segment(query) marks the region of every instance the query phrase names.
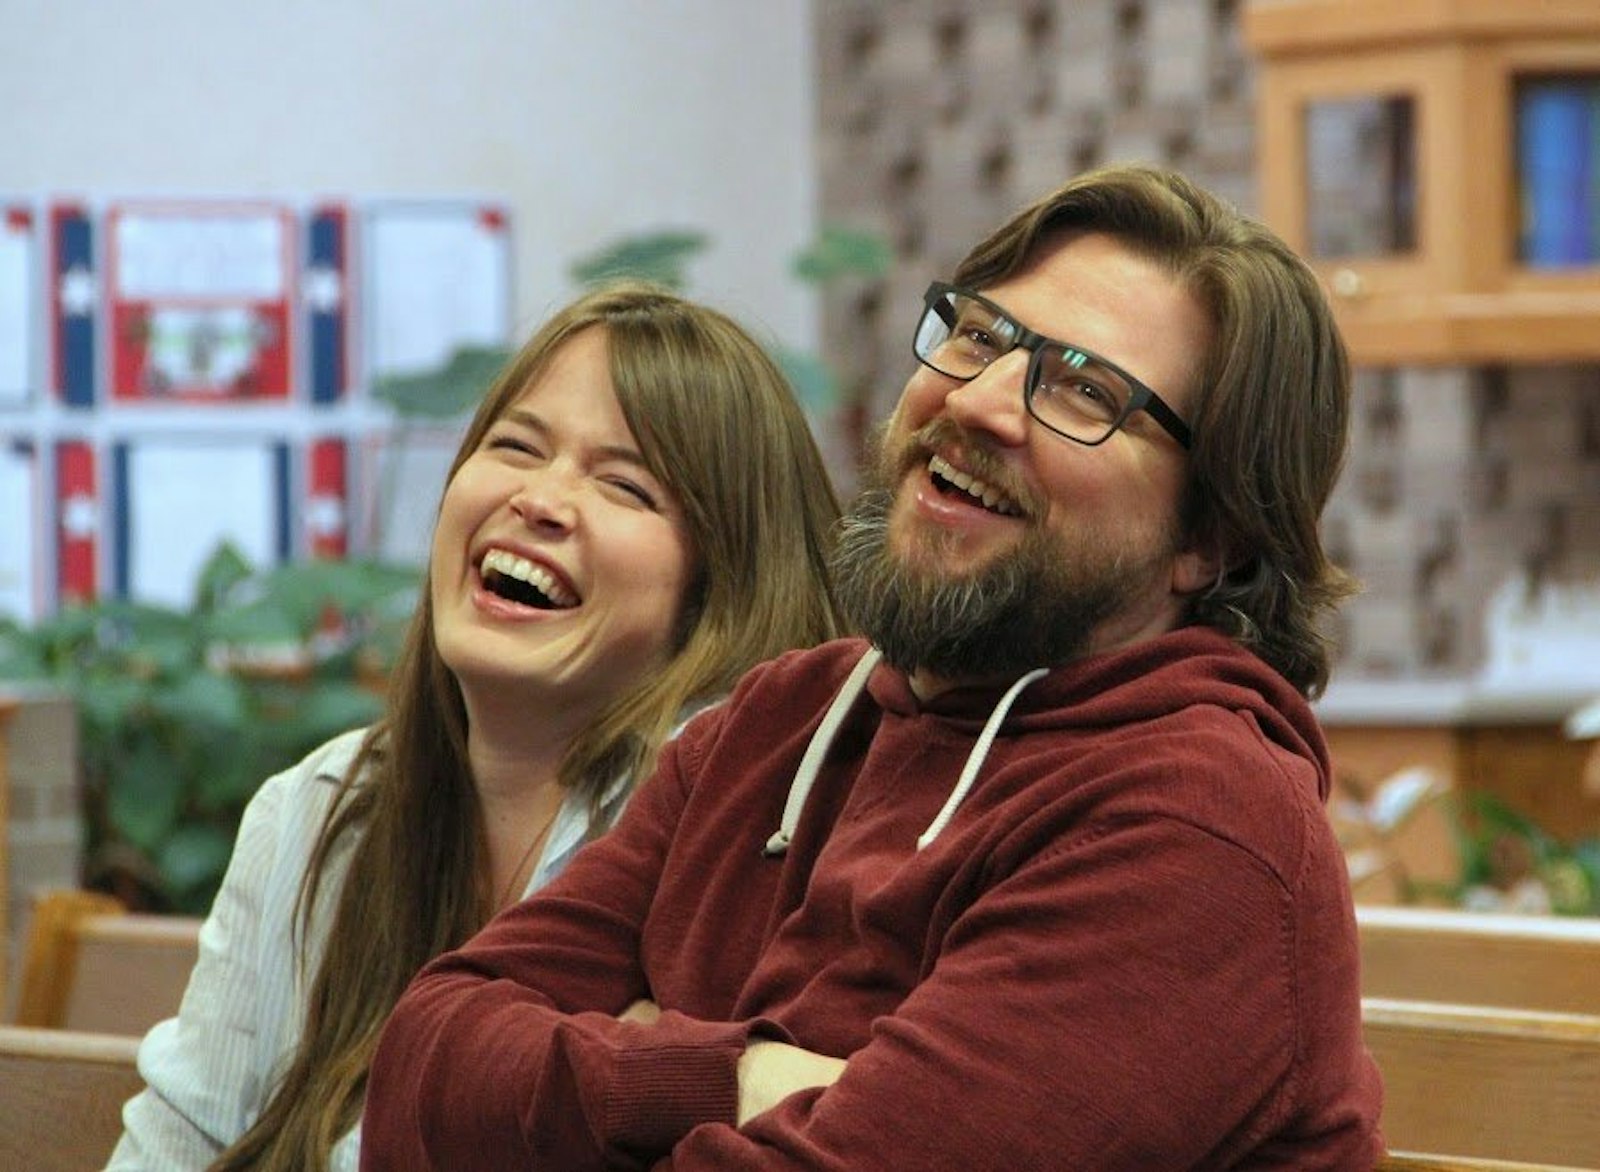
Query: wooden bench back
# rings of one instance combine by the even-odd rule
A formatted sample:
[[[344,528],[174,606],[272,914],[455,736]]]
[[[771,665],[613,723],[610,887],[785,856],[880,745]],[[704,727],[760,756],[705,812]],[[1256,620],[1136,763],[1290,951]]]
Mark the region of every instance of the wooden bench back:
[[[1587,1170],[1555,1165],[1431,1155],[1405,1152],[1390,1152],[1379,1160],[1374,1172],[1587,1172]]]
[[[1362,993],[1366,996],[1600,1015],[1600,918],[1508,915],[1424,909],[1361,906],[1356,909],[1362,968]]]
[[[1397,1151],[1584,1168],[1600,1168],[1600,1016],[1546,1013],[1367,998],[1363,1000],[1363,1033],[1385,1079],[1385,1100],[1382,1123],[1388,1145]]]
[[[103,1168],[121,1133],[121,1106],[143,1087],[135,1066],[137,1038],[53,1029],[0,1026],[0,1168],[47,1172],[83,1172]]]
[[[15,1017],[18,1025],[142,1036],[154,1023],[176,1013],[198,954],[199,919],[130,914],[113,898],[85,891],[48,892],[36,901],[25,953]]]

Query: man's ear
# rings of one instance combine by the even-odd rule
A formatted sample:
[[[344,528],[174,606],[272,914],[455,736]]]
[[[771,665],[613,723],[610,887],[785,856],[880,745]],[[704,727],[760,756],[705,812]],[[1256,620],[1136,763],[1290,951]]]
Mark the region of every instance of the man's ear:
[[[1217,582],[1223,571],[1224,557],[1211,541],[1203,543],[1178,551],[1173,558],[1171,586],[1173,594],[1186,597],[1198,593]]]

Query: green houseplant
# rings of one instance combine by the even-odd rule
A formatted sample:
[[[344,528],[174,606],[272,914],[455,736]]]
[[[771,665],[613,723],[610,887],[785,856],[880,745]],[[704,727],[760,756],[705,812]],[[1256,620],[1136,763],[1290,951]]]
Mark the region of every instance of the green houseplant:
[[[69,608],[31,627],[0,621],[0,679],[49,683],[64,690],[78,702],[86,884],[118,895],[137,909],[199,913],[208,908],[229,859],[240,813],[260,782],[338,731],[372,721],[382,708],[378,688],[413,605],[419,574],[410,568],[363,562],[309,562],[258,572],[226,543],[212,555],[198,577],[193,605],[186,610],[110,600]]]
[[[1460,882],[1451,894],[1458,905],[1485,911],[1546,911],[1569,915],[1600,915],[1600,836],[1564,843],[1492,794],[1481,792],[1462,793],[1453,809],[1453,822],[1462,861]]]

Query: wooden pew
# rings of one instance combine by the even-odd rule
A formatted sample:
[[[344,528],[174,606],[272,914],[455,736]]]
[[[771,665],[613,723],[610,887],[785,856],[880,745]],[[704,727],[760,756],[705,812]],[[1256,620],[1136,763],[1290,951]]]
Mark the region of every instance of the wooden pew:
[[[1591,1172],[1566,1166],[1495,1160],[1484,1160],[1403,1152],[1390,1152],[1379,1160],[1374,1172]]]
[[[51,1029],[0,1026],[0,1168],[45,1172],[89,1172],[103,1167],[121,1133],[121,1106],[143,1087],[135,1066],[136,1038]]]
[[[1459,1157],[1600,1169],[1600,1016],[1448,1005],[1377,998],[1363,998],[1363,1033],[1385,1079],[1385,1101],[1382,1124],[1387,1141],[1396,1152],[1428,1154],[1436,1163],[1386,1165],[1395,1168],[1459,1167],[1440,1158]]]
[[[1363,996],[1368,996],[1600,1015],[1600,918],[1586,918],[1479,913],[1428,909],[1362,906],[1356,908],[1361,955]]]
[[[82,890],[44,893],[36,902],[24,957],[15,1018],[18,1025],[142,1036],[152,1024],[175,1013],[198,954],[198,918],[128,914],[114,898]]]

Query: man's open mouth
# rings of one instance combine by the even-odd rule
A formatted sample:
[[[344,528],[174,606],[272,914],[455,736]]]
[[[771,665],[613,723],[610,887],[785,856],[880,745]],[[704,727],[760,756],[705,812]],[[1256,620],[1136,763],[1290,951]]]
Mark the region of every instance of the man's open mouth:
[[[935,455],[928,461],[928,469],[936,490],[946,495],[958,494],[989,511],[1004,516],[1022,517],[1023,511],[1017,503],[997,488],[980,479],[958,470],[942,457]]]

